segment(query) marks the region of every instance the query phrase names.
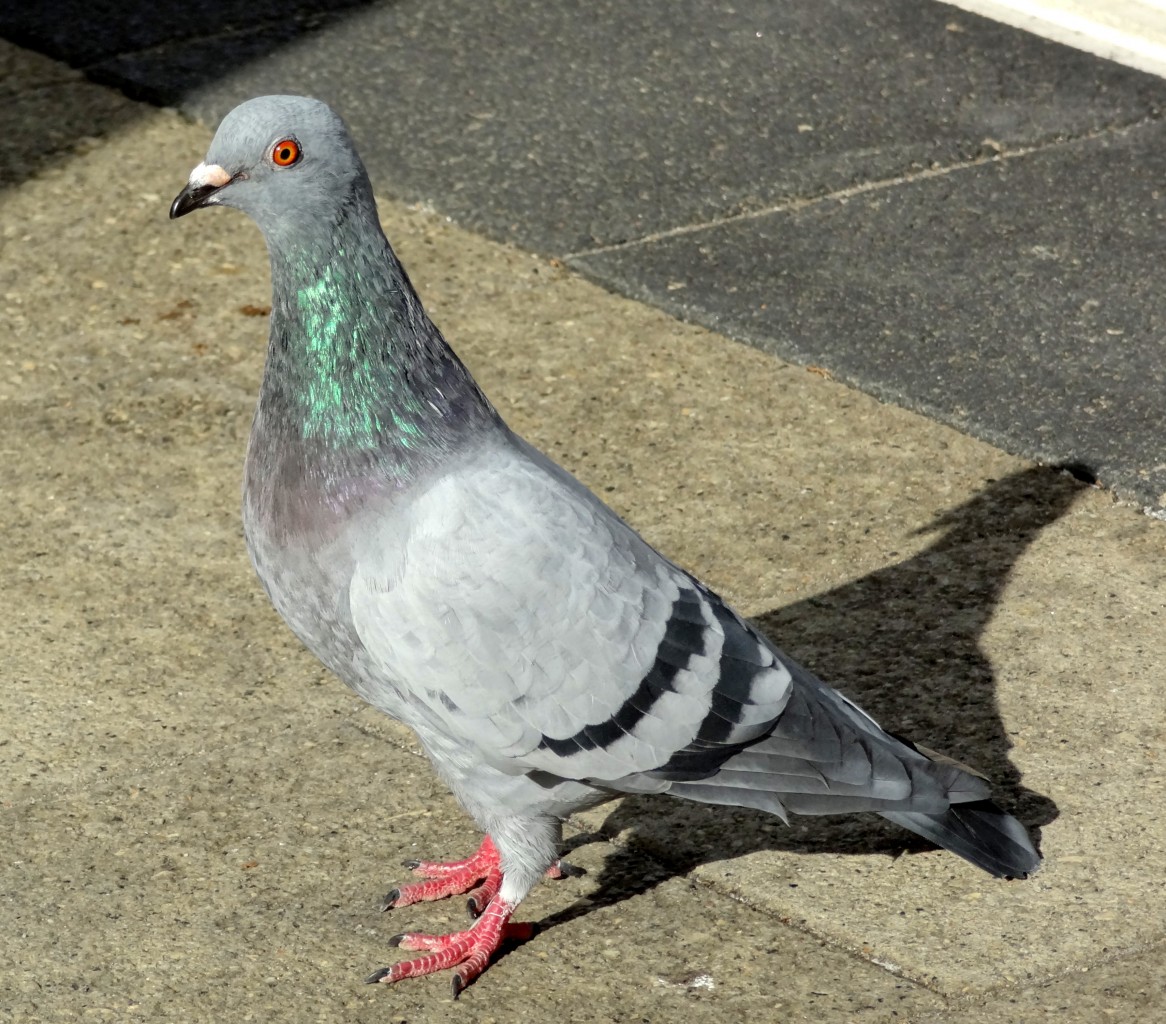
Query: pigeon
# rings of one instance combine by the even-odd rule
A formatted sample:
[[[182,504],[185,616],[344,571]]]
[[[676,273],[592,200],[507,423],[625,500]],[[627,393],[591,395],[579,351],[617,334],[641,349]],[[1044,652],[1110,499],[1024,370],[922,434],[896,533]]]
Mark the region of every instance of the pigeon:
[[[859,707],[785,654],[701,581],[660,554],[573,476],[510,430],[428,315],[382,230],[370,181],[344,121],[320,100],[265,95],[231,110],[169,211],[172,219],[211,205],[237,208],[255,220],[268,246],[272,284],[269,345],[244,468],[243,530],[254,569],[278,612],[311,652],[367,702],[413,729],[432,766],[485,836],[477,852],[462,862],[405,862],[422,880],[391,890],[385,909],[468,892],[472,925],[452,934],[402,933],[390,944],[422,954],[378,970],[367,981],[385,983],[450,969],[455,997],[482,972],[504,940],[532,935],[532,926],[512,921],[514,910],[539,880],[573,872],[559,857],[563,821],[572,814],[626,794],[655,794],[788,816],[872,811],[1001,878],[1026,878],[1041,862],[1022,824],[992,803],[986,780],[962,766],[885,732]]]

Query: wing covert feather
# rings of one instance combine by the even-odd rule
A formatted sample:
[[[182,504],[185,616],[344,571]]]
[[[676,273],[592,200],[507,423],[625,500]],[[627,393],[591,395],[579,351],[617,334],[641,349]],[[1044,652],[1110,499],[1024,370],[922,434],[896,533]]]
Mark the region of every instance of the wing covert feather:
[[[693,744],[735,745],[754,739],[779,715],[788,697],[789,675],[767,646],[709,591],[654,551],[592,494],[531,448],[493,449],[439,480],[411,502],[404,523],[393,521],[391,546],[364,552],[349,592],[354,624],[368,653],[411,700],[422,703],[450,734],[478,748],[487,761],[508,772],[540,771],[562,778],[607,782],[662,768]]]

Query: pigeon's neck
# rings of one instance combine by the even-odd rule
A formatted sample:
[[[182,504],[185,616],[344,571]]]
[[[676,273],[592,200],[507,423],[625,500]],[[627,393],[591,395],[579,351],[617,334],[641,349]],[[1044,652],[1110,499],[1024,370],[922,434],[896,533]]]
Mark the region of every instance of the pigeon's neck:
[[[301,441],[320,456],[349,454],[365,459],[373,452],[405,478],[458,447],[459,441],[497,420],[493,409],[431,321],[380,228],[370,189],[359,189],[342,210],[332,230],[314,243],[271,244],[273,297],[269,351],[259,408],[266,427],[290,442]]]

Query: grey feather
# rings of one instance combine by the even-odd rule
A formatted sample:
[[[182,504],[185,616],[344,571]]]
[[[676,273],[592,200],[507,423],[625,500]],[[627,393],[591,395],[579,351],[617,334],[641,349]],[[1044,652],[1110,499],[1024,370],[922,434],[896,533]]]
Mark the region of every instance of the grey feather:
[[[380,229],[369,182],[342,121],[320,103],[293,97],[266,97],[237,107],[221,125],[206,159],[233,177],[213,193],[193,178],[174,215],[211,202],[235,206],[254,217],[269,244],[273,284],[272,337],[246,462],[244,530],[254,565],[274,604],[305,644],[362,697],[413,728],[440,774],[480,826],[494,836],[504,868],[503,896],[516,903],[554,859],[560,818],[624,792],[659,792],[697,801],[759,808],[781,816],[873,809],[997,874],[1026,875],[1040,862],[1021,826],[990,804],[984,781],[890,736],[858,708],[788,658],[697,580],[658,553],[575,479],[509,431],[428,317]],[[282,137],[295,137],[304,157],[294,168],[272,167],[269,148]]]

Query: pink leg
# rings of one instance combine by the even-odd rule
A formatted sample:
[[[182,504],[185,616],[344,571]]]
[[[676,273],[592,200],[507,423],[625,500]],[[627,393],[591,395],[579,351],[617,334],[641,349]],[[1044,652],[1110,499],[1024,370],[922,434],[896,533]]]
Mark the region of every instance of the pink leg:
[[[367,983],[389,984],[407,978],[425,975],[456,966],[452,981],[454,998],[482,972],[505,939],[527,939],[533,934],[533,925],[528,923],[512,924],[510,920],[514,907],[495,897],[474,924],[467,930],[445,935],[429,935],[421,933],[403,933],[392,938],[390,944],[407,950],[424,951],[426,955],[379,969],[366,979]]]
[[[478,917],[498,892],[502,882],[502,872],[498,869],[494,869],[489,872],[478,886],[467,894],[467,909],[472,917]],[[545,877],[554,880],[584,875],[583,870],[560,860],[547,869]]]

